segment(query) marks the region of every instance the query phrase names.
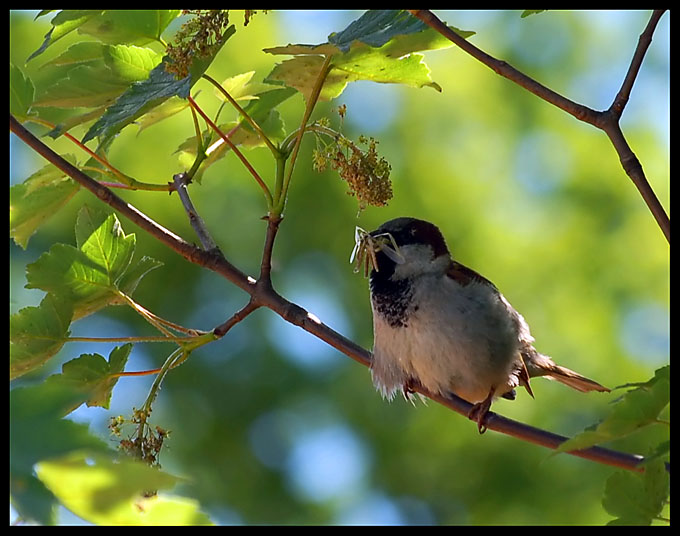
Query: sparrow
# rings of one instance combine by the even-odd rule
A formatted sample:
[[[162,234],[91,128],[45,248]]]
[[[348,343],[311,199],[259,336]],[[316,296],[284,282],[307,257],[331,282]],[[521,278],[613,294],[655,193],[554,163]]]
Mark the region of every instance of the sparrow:
[[[409,217],[402,217],[388,221],[370,233],[357,228],[354,256],[358,267],[364,262],[368,273],[373,319],[374,339],[371,372],[373,383],[383,396],[391,399],[400,389],[407,398],[417,383],[430,392],[446,396],[451,392],[473,404],[468,417],[477,422],[479,433],[486,431],[485,421],[493,400],[499,397],[515,399],[515,388],[523,386],[533,398],[530,379],[542,375],[582,392],[594,391],[609,392],[608,388],[567,368],[558,365],[549,357],[536,351],[527,321],[510,304],[493,283],[475,271],[452,259],[444,238],[438,227],[426,221]]]

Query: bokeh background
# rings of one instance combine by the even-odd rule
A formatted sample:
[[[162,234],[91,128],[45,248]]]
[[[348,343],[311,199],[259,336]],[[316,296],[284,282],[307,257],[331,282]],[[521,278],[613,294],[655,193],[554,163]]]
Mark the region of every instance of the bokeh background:
[[[320,105],[314,115],[336,117],[330,107],[347,104],[344,134],[374,136],[392,167],[394,198],[387,208],[359,209],[334,171],[319,174],[311,170],[312,137],[304,142],[274,255],[273,283],[284,296],[302,305],[338,331],[370,349],[372,337],[367,281],[348,264],[355,224],[370,230],[393,216],[412,215],[437,223],[456,258],[491,279],[530,323],[538,348],[559,362],[610,386],[649,379],[669,356],[669,247],[604,134],[534,97],[453,47],[425,54],[441,92],[368,83],[352,83],[337,101]],[[173,432],[160,461],[164,469],[189,479],[177,492],[196,497],[215,522],[222,524],[591,524],[610,520],[600,505],[605,481],[614,469],[565,455],[551,456],[547,450],[490,432],[480,437],[473,423],[435,404],[385,403],[372,387],[368,370],[267,310],[259,310],[234,328],[224,339],[200,349],[168,377],[154,409],[153,422]],[[623,78],[650,11],[550,12],[521,19],[519,11],[436,12],[447,23],[476,32],[473,43],[576,101],[598,109],[608,108]],[[247,295],[213,273],[192,266],[123,219],[124,230],[137,233],[137,253],[161,260],[164,266],[148,275],[134,295],[139,303],[176,323],[207,330],[217,326],[246,302]],[[192,199],[227,257],[244,271],[256,275],[264,237],[264,202],[257,185],[232,155],[207,170],[202,185],[191,186]],[[669,210],[669,12],[661,20],[622,119],[622,127],[663,205]],[[257,15],[246,29],[235,12],[237,32],[208,71],[217,80],[254,69],[261,80],[280,59],[261,52],[263,48],[290,43],[321,43],[362,14],[358,11],[276,11]],[[521,392],[516,401],[498,401],[493,408],[506,416],[571,436],[601,418],[616,395],[583,395],[550,381],[533,381],[536,400]],[[111,147],[110,160],[124,172],[146,182],[167,182],[179,169],[174,149],[194,132],[189,111],[141,132],[129,125]],[[75,214],[82,204],[98,204],[88,192],[81,192],[33,237],[26,252],[10,241],[10,312],[39,303],[43,292],[24,289],[24,268],[55,242],[74,243]],[[35,12],[14,11],[10,13],[10,59],[38,82],[46,76],[39,66],[69,46],[68,37],[25,66],[25,59],[41,44],[51,16],[34,21]],[[109,410],[81,408],[70,416],[106,437],[106,420],[142,404],[152,378],[120,379]],[[128,309],[118,306],[73,324],[73,336],[121,336],[151,333],[149,327]],[[177,198],[158,193],[122,193],[124,198],[187,240],[195,240]],[[20,182],[45,163],[10,135],[10,184]],[[71,343],[45,368],[20,382],[38,381],[81,353],[108,354],[113,344]],[[158,368],[171,348],[161,345],[136,345],[127,369]],[[631,436],[612,447],[632,452],[644,452],[659,430]],[[280,107],[289,130],[299,125],[304,103],[298,94]],[[274,175],[268,150],[258,149],[246,153],[264,177]],[[199,81],[199,102],[211,111],[217,108],[209,84]],[[63,138],[49,144],[58,151],[78,154],[78,148]],[[71,513],[61,511],[61,523],[78,523]]]

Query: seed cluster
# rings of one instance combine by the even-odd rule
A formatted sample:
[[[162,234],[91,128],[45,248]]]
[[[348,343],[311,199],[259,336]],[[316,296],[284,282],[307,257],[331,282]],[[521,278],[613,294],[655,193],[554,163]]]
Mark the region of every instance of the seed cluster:
[[[183,10],[183,15],[194,15],[191,19],[185,22],[174,37],[174,42],[167,45],[166,53],[169,59],[166,63],[166,70],[174,74],[179,79],[186,78],[194,58],[205,58],[214,55],[229,24],[229,10]],[[252,13],[246,15],[246,23],[252,15]]]
[[[315,150],[313,157],[314,169],[320,172],[324,171],[329,163],[333,169],[337,171],[342,179],[347,182],[349,189],[348,194],[356,197],[361,211],[369,205],[376,206],[385,206],[393,196],[390,178],[391,166],[384,158],[379,156],[377,152],[377,141],[372,137],[359,136],[357,144],[342,135],[338,135],[333,142]],[[359,148],[359,144],[366,146],[366,149]]]

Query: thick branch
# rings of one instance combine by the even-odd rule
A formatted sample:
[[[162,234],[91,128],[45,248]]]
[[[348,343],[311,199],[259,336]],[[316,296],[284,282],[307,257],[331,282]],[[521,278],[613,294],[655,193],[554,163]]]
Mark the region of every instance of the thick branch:
[[[114,209],[191,262],[219,273],[251,296],[250,302],[240,311],[217,329],[222,335],[236,323],[260,306],[267,307],[292,324],[298,326],[364,366],[371,366],[371,353],[324,324],[314,315],[278,294],[271,286],[270,282],[262,284],[238,270],[221,255],[205,251],[186,242],[149,218],[132,206],[70,164],[27,130],[10,113],[10,130],[42,156]],[[538,445],[555,448],[568,438],[563,437],[490,413],[486,428],[507,434]],[[642,457],[597,447],[569,453],[597,462],[636,471]],[[467,417],[472,405],[453,395],[446,397],[430,393],[415,385],[415,390],[426,396]],[[272,236],[266,242],[272,246],[276,230],[272,228],[268,233]]]

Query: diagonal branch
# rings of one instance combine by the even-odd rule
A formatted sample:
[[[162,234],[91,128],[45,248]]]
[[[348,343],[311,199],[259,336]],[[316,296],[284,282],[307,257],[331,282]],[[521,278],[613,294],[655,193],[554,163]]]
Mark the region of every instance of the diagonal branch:
[[[218,253],[205,251],[188,243],[161,226],[69,163],[26,129],[10,113],[10,130],[34,150],[104,202],[154,237],[191,262],[218,273],[250,295],[251,299],[248,304],[213,332],[217,336],[223,335],[234,325],[257,308],[266,306],[290,323],[303,329],[364,366],[370,367],[372,357],[369,351],[327,326],[314,315],[296,304],[289,301],[275,291],[268,280],[264,279],[262,284],[239,270]],[[554,448],[568,439],[495,414],[490,412],[487,423],[487,428],[536,444],[550,448]],[[631,470],[639,470],[642,457],[599,447],[593,447],[579,451],[575,451],[570,454],[601,463]],[[473,405],[455,396],[445,397],[430,393],[418,386],[414,386],[414,390],[466,417]],[[265,249],[272,247],[276,229],[271,222]],[[270,258],[270,252],[262,258]]]
[[[568,113],[579,120],[590,124],[604,131],[612,142],[621,162],[623,169],[637,188],[666,238],[670,243],[670,220],[664,209],[647,180],[641,165],[626,141],[618,122],[622,113],[657,24],[664,10],[655,10],[645,30],[641,35],[629,69],[621,88],[609,110],[601,112],[570,100],[523,73],[504,61],[497,59],[483,51],[456,33],[429,10],[409,10],[411,14],[419,19],[498,74],[512,81],[535,95]]]
[[[646,52],[651,43],[653,34],[659,21],[665,10],[655,10],[652,15],[645,29],[640,37],[630,65],[621,87],[612,104],[610,110],[620,117],[627,103],[634,83],[636,79]]]
[[[193,229],[196,233],[204,249],[208,251],[219,251],[219,249],[209,232],[203,220],[194,207],[189,196],[187,188],[187,183],[190,177],[185,173],[180,173],[173,176],[173,183]]]

